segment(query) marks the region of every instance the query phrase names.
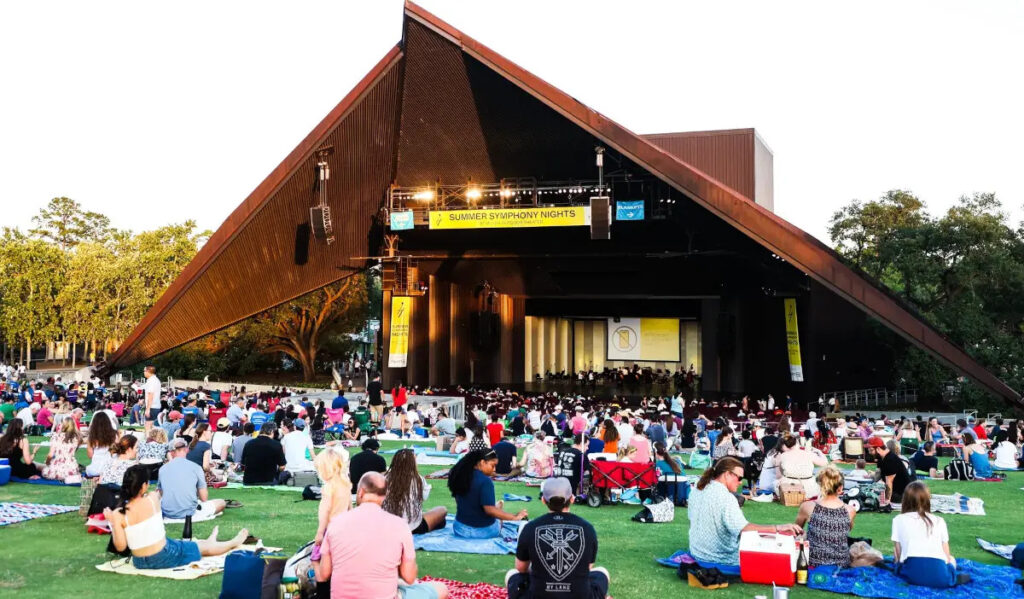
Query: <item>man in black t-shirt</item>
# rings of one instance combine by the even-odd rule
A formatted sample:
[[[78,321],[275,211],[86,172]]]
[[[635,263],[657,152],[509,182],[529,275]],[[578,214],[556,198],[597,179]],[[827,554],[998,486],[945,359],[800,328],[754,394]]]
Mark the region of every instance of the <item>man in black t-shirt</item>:
[[[516,446],[508,440],[510,433],[506,431],[504,437],[490,448],[498,455],[498,464],[494,472],[499,475],[511,475],[518,474],[518,467],[516,466],[517,450]]]
[[[261,428],[259,436],[246,444],[242,457],[242,463],[244,467],[243,485],[274,485],[283,483],[290,476],[284,470],[286,459],[280,442],[272,438],[276,431],[276,425],[271,422],[265,422]]]
[[[894,503],[901,503],[903,493],[910,480],[909,472],[899,456],[887,448],[885,443],[880,437],[872,436],[867,440],[866,445],[870,454],[878,459],[878,472],[881,480],[885,481],[888,499]]]
[[[383,403],[381,378],[379,374],[374,376],[373,380],[367,385],[366,394],[371,413],[372,422],[379,423],[383,415]]]
[[[564,445],[554,454],[554,464],[553,475],[567,478],[573,486],[573,494],[577,494],[581,491],[583,460],[583,434],[573,436],[573,445]]]
[[[355,488],[363,474],[371,471],[383,473],[387,470],[385,459],[377,454],[380,447],[379,443],[376,439],[371,437],[363,442],[361,446],[363,451],[353,456],[350,461],[350,479]]]
[[[938,459],[935,454],[934,442],[926,441],[918,451],[908,459],[915,469],[915,470],[927,473],[932,478],[941,478],[938,472]]]
[[[574,500],[572,484],[564,477],[553,477],[545,480],[541,488],[542,500],[548,507],[549,513],[527,523],[523,528],[518,539],[515,567],[506,574],[506,586],[509,599],[604,599],[608,593],[609,575],[606,569],[594,566],[598,548],[596,532],[591,524],[568,511]]]

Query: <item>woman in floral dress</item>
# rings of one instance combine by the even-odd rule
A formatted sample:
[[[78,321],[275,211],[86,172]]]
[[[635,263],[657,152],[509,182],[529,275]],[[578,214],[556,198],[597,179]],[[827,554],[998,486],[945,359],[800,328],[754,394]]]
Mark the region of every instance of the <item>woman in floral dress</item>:
[[[44,478],[60,481],[69,484],[81,482],[81,476],[78,462],[75,454],[81,443],[81,437],[74,419],[67,418],[62,421],[60,432],[53,435],[50,440],[50,450],[42,473]]]

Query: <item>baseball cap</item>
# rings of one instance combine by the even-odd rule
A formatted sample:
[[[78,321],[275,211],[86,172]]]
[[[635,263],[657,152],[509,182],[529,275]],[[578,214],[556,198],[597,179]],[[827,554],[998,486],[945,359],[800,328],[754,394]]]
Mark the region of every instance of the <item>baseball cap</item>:
[[[305,428],[306,424],[305,420],[301,418],[296,418],[293,423],[296,429],[301,430]]]
[[[168,415],[168,418],[172,420],[178,420],[182,418],[183,416],[181,412],[176,410],[172,410]]]
[[[230,424],[229,418],[222,417],[217,420],[216,426],[218,430],[225,430],[229,428]]]
[[[868,438],[866,442],[867,447],[881,448],[885,447],[885,442],[880,438],[876,436],[871,436],[873,437]]]
[[[545,480],[541,487],[542,496],[545,500],[549,500],[555,497],[560,497],[567,500],[573,496],[572,486],[568,479],[564,477],[552,477]]]
[[[172,440],[169,444],[170,451],[174,451],[180,449],[188,447],[188,442],[184,439],[179,437]]]
[[[364,441],[360,447],[364,450],[377,451],[380,447],[380,442],[373,438],[371,438]]]

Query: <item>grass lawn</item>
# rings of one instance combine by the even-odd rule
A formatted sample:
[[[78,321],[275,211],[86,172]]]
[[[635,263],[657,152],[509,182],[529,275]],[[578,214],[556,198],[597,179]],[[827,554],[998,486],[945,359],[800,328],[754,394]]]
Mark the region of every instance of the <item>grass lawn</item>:
[[[216,575],[192,581],[173,581],[98,572],[93,566],[104,561],[107,538],[87,534],[77,512],[0,527],[0,595],[27,599],[81,596],[144,596],[148,598],[216,597],[223,577]],[[652,561],[687,545],[687,519],[685,510],[677,508],[675,522],[657,525],[632,523],[629,518],[641,508],[634,506],[606,506],[595,509],[580,505],[573,510],[594,524],[599,536],[599,563],[612,571],[611,594],[617,599],[633,599],[676,596],[686,584],[677,578],[674,570],[661,567]],[[980,550],[974,537],[1005,544],[1024,542],[1024,511],[1020,509],[1024,473],[1011,473],[1006,483],[928,481],[933,493],[950,494],[958,491],[984,499],[987,517],[946,515],[953,555],[989,563],[1006,564],[1004,560]],[[241,500],[246,507],[229,511],[215,521],[224,539],[246,526],[269,545],[291,551],[312,538],[316,528],[316,502],[299,501],[297,494],[255,489],[211,489],[211,496]],[[419,573],[471,582],[481,581],[501,584],[506,570],[513,566],[513,557],[418,552]],[[0,488],[0,501],[11,501],[79,505],[79,488],[10,484]],[[890,529],[891,515],[865,513],[859,515],[852,534],[870,538],[883,553],[891,554]],[[748,502],[744,510],[749,520],[758,523],[792,522],[798,508]],[[748,598],[765,592],[765,587],[736,584],[714,594],[722,598]],[[453,512],[454,504],[443,481],[432,481],[433,492],[426,506],[445,505]],[[514,483],[496,483],[496,492],[535,495],[537,491]],[[536,500],[512,507],[526,506],[532,518],[544,514],[544,506]],[[194,524],[196,537],[208,536],[215,522]],[[804,589],[797,591],[800,597],[823,597],[832,595]],[[169,535],[181,535],[181,525],[168,525]],[[383,442],[385,449],[402,443]],[[424,473],[438,467],[423,467]]]

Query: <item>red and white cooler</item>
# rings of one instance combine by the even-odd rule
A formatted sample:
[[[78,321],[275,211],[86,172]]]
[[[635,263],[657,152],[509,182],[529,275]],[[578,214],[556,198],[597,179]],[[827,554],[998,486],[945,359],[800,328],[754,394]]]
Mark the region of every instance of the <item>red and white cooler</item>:
[[[794,536],[775,533],[764,533],[753,531],[741,532],[739,548],[741,580],[745,583],[762,584],[774,584],[780,586],[793,586],[795,582],[795,574],[798,557],[798,550]]]

